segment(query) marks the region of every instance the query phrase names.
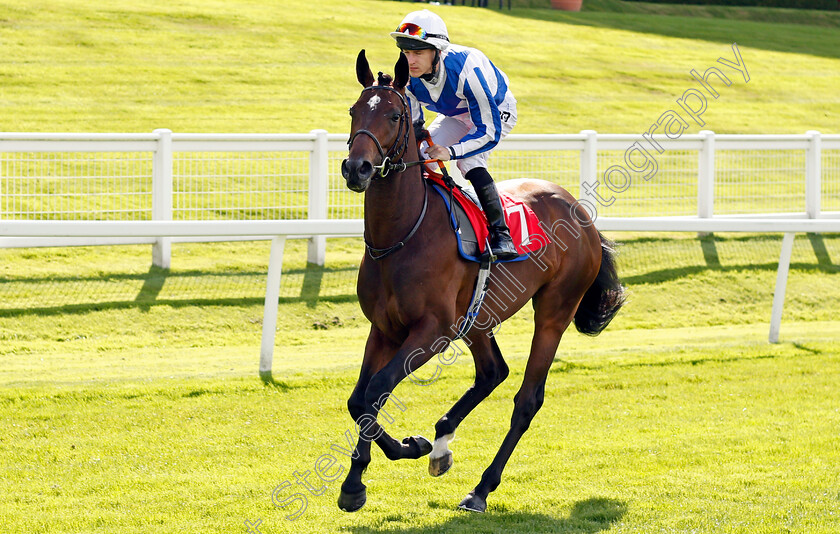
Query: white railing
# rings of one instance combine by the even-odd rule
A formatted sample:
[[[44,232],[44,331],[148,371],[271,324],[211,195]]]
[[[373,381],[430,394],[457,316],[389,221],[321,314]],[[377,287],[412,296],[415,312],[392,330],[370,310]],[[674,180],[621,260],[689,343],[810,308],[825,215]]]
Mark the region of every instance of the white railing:
[[[828,212],[829,216],[840,215],[840,135],[824,135],[814,131],[801,135],[722,135],[707,131],[674,139],[661,135],[646,138],[638,135],[607,134],[586,131],[573,135],[512,135],[500,144],[491,162],[493,176],[516,177],[530,173],[556,182],[557,171],[564,172],[561,184],[578,197],[590,201],[599,208],[599,214],[606,217],[676,215],[701,217],[750,215],[818,218]],[[536,169],[529,168],[526,155],[540,152],[566,155]],[[518,156],[507,163],[505,155],[509,152],[523,152]],[[591,192],[596,182],[600,200]],[[498,172],[500,158],[504,164]],[[613,187],[608,183],[607,172]]]
[[[133,220],[287,220],[327,218],[327,193],[329,152],[339,150],[341,137],[318,129],[308,134],[174,134],[168,130],[158,130],[150,134],[53,134],[9,133],[0,135],[0,220],[95,220],[103,222]],[[154,265],[168,269],[171,259],[170,236],[128,236],[116,238],[90,237],[57,240],[49,236],[22,239],[0,236],[0,247],[17,247],[152,243]],[[326,236],[302,234],[311,240],[309,261],[323,265]],[[271,236],[241,236],[245,238],[271,239]],[[218,240],[229,240],[233,236],[219,235]],[[215,240],[217,236],[203,236],[201,240]],[[191,235],[179,240],[195,240]]]
[[[339,162],[346,154],[347,135],[315,130],[307,134],[180,134],[160,129],[148,134],[60,134],[0,133],[0,220],[250,220],[361,219],[363,197],[346,189],[338,171]],[[815,131],[802,135],[718,135],[706,131],[672,140],[663,135],[645,137],[584,131],[579,134],[543,135],[511,135],[500,144],[490,163],[497,180],[516,177],[542,178],[558,183],[597,209],[600,218],[644,216],[718,216],[831,217],[840,215],[840,135],[822,135]],[[171,237],[146,237],[54,239],[50,237],[22,239],[0,236],[0,247],[154,243],[154,264],[169,267]],[[326,235],[303,235],[310,240],[308,260],[323,265]]]
[[[0,133],[0,247],[19,247],[151,243],[155,265],[170,267],[172,241],[272,239],[266,294],[260,371],[270,373],[285,238],[309,238],[308,261],[323,265],[327,236],[359,236],[362,232],[362,197],[344,188],[337,164],[346,154],[346,135],[317,130],[304,134],[175,134],[165,129],[149,134],[58,134]],[[770,341],[777,341],[794,232],[840,232],[840,136],[812,132],[802,135],[719,135],[706,131],[673,139],[662,136],[614,135],[586,131],[567,135],[511,135],[500,144],[490,164],[495,178],[525,177],[544,178],[561,184],[596,211],[596,227],[610,231],[784,232],[771,320]]]

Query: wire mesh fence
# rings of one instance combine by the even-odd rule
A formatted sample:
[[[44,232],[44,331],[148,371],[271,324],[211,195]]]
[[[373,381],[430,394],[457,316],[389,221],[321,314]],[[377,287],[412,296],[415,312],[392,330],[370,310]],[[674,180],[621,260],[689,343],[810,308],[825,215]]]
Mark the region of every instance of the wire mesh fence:
[[[0,150],[0,220],[147,220],[152,218],[156,152],[152,151]],[[172,153],[172,220],[248,220],[303,219],[310,217],[313,151],[298,147],[288,150],[211,150],[192,149]],[[807,150],[788,148],[734,148],[730,145],[715,150],[714,215],[796,213],[805,212]],[[599,206],[599,216],[689,216],[698,214],[698,150],[676,148],[657,155],[657,172],[647,180],[637,173],[613,173],[606,181],[604,171],[624,162],[624,150],[601,149],[596,153],[601,197],[614,202]],[[521,178],[545,179],[562,186],[576,196],[580,196],[581,151],[567,148],[536,150],[505,149],[496,151],[490,159],[490,172],[497,181]],[[364,216],[364,195],[348,191],[340,172],[340,163],[347,153],[334,147],[326,156],[325,215],[332,219],[358,219]],[[840,149],[835,141],[821,150],[820,208],[824,212],[840,212]]]
[[[698,155],[696,151],[684,150],[669,150],[656,157],[658,169],[647,178],[640,173],[620,172],[609,173],[609,180],[603,174],[613,166],[624,164],[625,151],[598,151],[598,167],[604,183],[599,186],[598,193],[603,198],[599,202],[598,215],[609,217],[656,216],[670,216],[693,215],[697,213],[698,178],[697,167]]]
[[[173,220],[251,220],[306,219],[308,214],[309,153],[294,152],[180,152],[175,154],[173,160]]]
[[[804,175],[806,154],[804,150],[717,150],[716,155],[715,198],[715,215],[767,213],[792,213],[805,211],[805,182]]]
[[[840,149],[824,149],[822,152],[822,159],[821,163],[822,173],[821,196],[821,209],[824,211],[836,212],[840,211]]]
[[[346,152],[329,152],[327,199],[327,217],[333,219],[360,219],[364,217],[363,205],[364,195],[348,190],[340,171],[341,161],[347,156]]]
[[[547,151],[512,150],[495,152],[489,159],[489,170],[496,181],[523,178],[545,180],[562,186],[574,195],[578,194],[580,181],[580,152],[575,150],[555,150]]]
[[[147,152],[93,153],[81,152],[11,152],[0,154],[0,218],[15,220],[146,220],[151,218],[153,167],[153,154]]]

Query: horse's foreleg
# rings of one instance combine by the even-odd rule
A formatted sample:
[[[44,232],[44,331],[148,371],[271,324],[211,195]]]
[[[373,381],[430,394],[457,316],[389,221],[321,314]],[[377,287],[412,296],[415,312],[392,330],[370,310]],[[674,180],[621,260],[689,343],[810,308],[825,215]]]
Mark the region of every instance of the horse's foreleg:
[[[370,428],[367,436],[372,436],[387,458],[392,460],[403,459],[416,459],[430,453],[433,447],[428,440],[420,436],[408,437],[399,442],[390,436],[376,420],[376,416],[382,409],[395,387],[405,378],[427,362],[435,352],[430,348],[439,337],[439,332],[434,321],[428,320],[421,326],[415,328],[390,361],[370,379],[365,394],[366,415],[369,416],[366,421]],[[400,407],[401,411],[405,409],[404,405]],[[388,414],[388,420],[393,421]]]
[[[351,466],[342,485],[338,504],[341,509],[347,511],[356,511],[364,505],[366,498],[366,491],[365,486],[362,482],[362,474],[370,462],[370,440],[362,439],[362,434],[359,422],[365,413],[365,393],[372,376],[385,366],[397,351],[399,347],[386,338],[376,327],[372,326],[366,344],[364,356],[359,376],[356,385],[347,402],[348,410],[356,425],[356,432],[359,436],[355,449],[351,458]]]
[[[535,333],[523,383],[514,399],[514,407],[510,428],[500,448],[489,467],[485,470],[478,485],[460,504],[459,508],[471,511],[482,512],[486,510],[486,500],[489,493],[496,489],[500,483],[502,471],[519,441],[543,403],[546,378],[559,342],[562,331],[558,332],[555,328],[544,328]]]
[[[470,339],[470,348],[474,358],[476,369],[476,375],[474,383],[441,419],[435,424],[435,439],[432,451],[430,455],[429,472],[432,476],[439,476],[447,472],[453,463],[452,453],[449,448],[449,444],[454,438],[454,432],[466,416],[481,402],[490,395],[495,388],[505,380],[509,373],[509,369],[504,360],[495,338],[486,336],[482,331]]]
[[[427,328],[411,334],[393,356],[386,360],[372,354],[390,344],[380,333],[375,337],[373,328],[369,338],[360,378],[348,404],[358,430],[358,440],[345,481],[342,485],[338,503],[341,510],[352,511],[360,509],[366,502],[366,490],[362,480],[362,474],[369,463],[371,441],[376,441],[388,459],[419,458],[429,453],[433,447],[429,441],[419,436],[406,438],[400,442],[388,435],[377,420],[377,416],[399,382],[429,360],[432,355],[430,348],[435,338],[431,335],[435,330]]]

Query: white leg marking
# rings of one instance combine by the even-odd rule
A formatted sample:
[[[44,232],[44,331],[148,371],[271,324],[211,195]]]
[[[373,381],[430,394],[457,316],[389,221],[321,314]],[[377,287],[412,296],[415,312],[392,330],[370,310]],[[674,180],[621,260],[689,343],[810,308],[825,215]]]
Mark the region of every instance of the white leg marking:
[[[449,448],[449,443],[454,440],[454,433],[453,433],[442,436],[441,438],[436,439],[433,445],[433,449],[430,454],[430,458],[433,459],[440,458],[445,456],[451,452]]]

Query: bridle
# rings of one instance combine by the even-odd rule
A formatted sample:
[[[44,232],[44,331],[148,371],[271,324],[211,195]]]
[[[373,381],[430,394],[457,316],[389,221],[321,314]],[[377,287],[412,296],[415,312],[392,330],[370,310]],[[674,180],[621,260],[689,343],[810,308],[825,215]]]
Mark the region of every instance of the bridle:
[[[371,90],[389,90],[398,96],[402,105],[402,111],[399,118],[399,124],[397,136],[399,142],[395,142],[386,153],[377,137],[367,129],[359,129],[348,139],[348,150],[352,147],[352,143],[360,135],[364,135],[373,140],[381,158],[381,164],[373,167],[377,172],[373,179],[385,178],[392,170],[405,171],[409,165],[403,162],[402,158],[405,153],[409,141],[410,127],[408,117],[408,105],[405,96],[395,88],[387,85],[370,86],[363,89],[362,93]],[[398,159],[396,163],[392,162]]]
[[[353,133],[348,142],[348,150],[352,147],[352,143],[360,135],[365,135],[373,140],[381,158],[381,164],[373,167],[377,172],[371,180],[385,178],[393,171],[404,172],[408,167],[427,163],[423,160],[407,163],[403,160],[410,138],[409,109],[405,96],[399,90],[387,85],[365,87],[361,93],[371,90],[386,90],[394,92],[399,98],[402,105],[402,111],[400,115],[397,137],[399,141],[394,143],[386,154],[378,138],[367,129],[360,129]],[[420,227],[426,215],[428,204],[428,190],[424,180],[424,204],[418,219],[409,233],[400,241],[394,245],[384,248],[374,248],[365,235],[364,239],[369,256],[376,261],[383,259],[403,248],[406,244],[416,233]]]

